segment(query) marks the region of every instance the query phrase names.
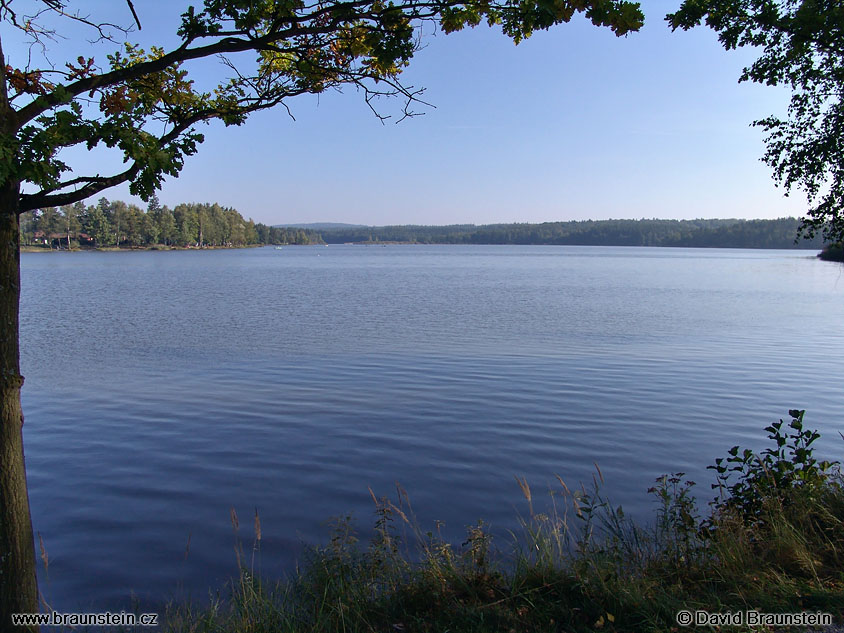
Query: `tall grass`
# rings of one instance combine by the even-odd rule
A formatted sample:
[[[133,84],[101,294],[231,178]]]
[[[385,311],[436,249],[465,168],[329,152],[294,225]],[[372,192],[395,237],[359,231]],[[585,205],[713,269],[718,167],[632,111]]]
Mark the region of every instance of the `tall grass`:
[[[337,519],[329,543],[310,551],[302,568],[292,577],[271,585],[260,579],[240,549],[237,556],[242,571],[231,586],[231,598],[197,610],[186,604],[174,605],[167,616],[168,630],[192,632],[235,631],[246,633],[295,632],[673,631],[681,630],[674,618],[680,609],[725,612],[752,609],[767,613],[823,611],[841,620],[844,608],[844,481],[838,463],[818,462],[811,453],[818,434],[803,427],[803,412],[794,410],[788,423],[781,421],[766,428],[773,446],[758,454],[735,446],[714,464],[716,497],[701,511],[694,493],[695,484],[677,473],[660,477],[649,491],[660,502],[654,519],[648,526],[634,523],[602,493],[603,480],[599,468],[590,486],[571,491],[561,478],[549,513],[533,513],[533,496],[527,480],[516,478],[531,511],[504,549],[497,548],[483,523],[470,526],[461,545],[448,543],[436,532],[423,532],[414,518],[406,491],[398,487],[395,500],[373,497],[377,512],[372,539],[360,544],[350,518]],[[260,524],[256,514],[254,552],[261,542]]]

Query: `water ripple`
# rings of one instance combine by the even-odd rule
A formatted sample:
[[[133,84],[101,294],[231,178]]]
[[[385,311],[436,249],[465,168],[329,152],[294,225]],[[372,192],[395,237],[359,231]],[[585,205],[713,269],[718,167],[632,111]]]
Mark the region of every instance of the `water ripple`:
[[[251,547],[251,518],[258,509],[263,527],[260,567],[268,576],[289,570],[306,545],[326,540],[329,517],[354,512],[365,534],[374,510],[368,490],[391,495],[397,481],[409,490],[416,514],[427,528],[443,519],[445,536],[461,541],[464,527],[482,517],[503,540],[526,508],[513,476],[526,476],[539,500],[561,475],[571,486],[591,481],[598,463],[612,498],[634,516],[647,517],[653,505],[644,492],[658,474],[682,470],[704,484],[711,476],[704,467],[735,443],[760,448],[762,428],[794,407],[808,408],[807,421],[825,436],[820,452],[840,459],[844,331],[840,269],[793,252],[563,247],[391,247],[380,249],[341,247],[300,249],[161,253],[24,255],[22,311],[25,435],[33,516],[50,554],[50,573],[41,582],[51,605],[60,610],[125,608],[134,594],[153,606],[175,593],[203,598],[235,572],[230,507],[241,515],[239,538]]]

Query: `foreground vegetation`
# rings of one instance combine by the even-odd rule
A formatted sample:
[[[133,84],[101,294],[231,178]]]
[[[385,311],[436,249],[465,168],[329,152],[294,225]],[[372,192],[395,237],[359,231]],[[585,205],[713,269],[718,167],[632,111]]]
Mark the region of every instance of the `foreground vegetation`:
[[[680,473],[659,478],[651,491],[659,503],[654,523],[646,527],[635,524],[602,495],[600,470],[590,487],[571,492],[561,479],[557,504],[549,514],[533,513],[532,493],[526,481],[518,481],[532,512],[506,552],[496,549],[483,523],[468,528],[466,541],[458,547],[416,527],[405,492],[399,490],[398,500],[376,499],[377,515],[372,539],[366,547],[359,546],[349,520],[339,520],[329,545],[313,550],[304,566],[293,578],[272,586],[251,574],[250,554],[240,553],[241,575],[233,582],[231,599],[208,607],[174,606],[168,615],[167,630],[196,632],[235,631],[248,633],[298,631],[330,632],[635,631],[679,631],[675,615],[682,610],[728,613],[753,609],[762,613],[825,612],[840,622],[844,611],[844,484],[838,463],[818,462],[811,453],[818,434],[803,427],[803,411],[792,410],[790,422],[780,421],[766,428],[773,445],[759,454],[735,446],[712,466],[717,476],[717,497],[699,514],[691,483]],[[260,524],[256,516],[254,549],[260,548]]]

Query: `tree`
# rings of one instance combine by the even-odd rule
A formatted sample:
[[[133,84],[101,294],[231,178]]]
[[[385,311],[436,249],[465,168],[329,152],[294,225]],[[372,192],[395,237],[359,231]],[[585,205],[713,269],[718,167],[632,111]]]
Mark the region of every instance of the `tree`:
[[[158,230],[159,239],[163,240],[165,245],[170,245],[173,240],[176,233],[176,225],[173,214],[166,206],[161,209],[158,219]]]
[[[35,211],[31,211],[20,216],[20,222],[19,220],[21,240],[26,244],[30,246],[33,242],[34,236],[36,229],[37,220]]]
[[[80,211],[79,206],[80,202],[73,205],[64,205],[61,209],[63,217],[62,223],[63,223],[66,235],[66,246],[69,251],[71,248],[71,236],[77,232],[80,229],[79,216]]]
[[[84,219],[83,226],[85,230],[98,246],[106,245],[109,241],[112,234],[112,224],[110,220],[111,211],[109,202],[106,198],[101,198],[96,206],[88,208]]]
[[[173,209],[174,220],[177,230],[177,243],[182,246],[196,245],[199,225],[196,210],[192,207],[185,204],[179,204]]]
[[[149,197],[148,203],[147,212],[157,219],[162,209],[161,204],[155,192]]]
[[[129,212],[128,205],[122,201],[114,201],[107,207],[111,212],[114,246],[119,247],[122,242],[127,239],[129,219]],[[112,237],[108,236],[108,242],[111,242]]]
[[[750,45],[761,50],[759,58],[742,72],[740,81],[790,86],[791,95],[787,119],[772,116],[753,122],[765,131],[767,148],[763,159],[773,170],[775,180],[788,193],[795,189],[803,190],[812,206],[802,221],[800,233],[810,238],[820,231],[828,242],[844,241],[844,88],[844,6],[839,0],[684,0],[679,10],[666,18],[673,29],[689,29],[703,22],[718,33],[720,42],[728,50]]]
[[[644,19],[637,3],[626,0],[331,0],[310,3],[299,0],[205,0],[201,9],[187,6],[177,33],[182,42],[170,51],[155,47],[147,51],[128,43],[109,56],[103,68],[92,58],[79,57],[60,65],[33,68],[25,54],[23,68],[10,64],[0,45],[0,67],[5,69],[0,86],[0,324],[0,387],[2,391],[0,517],[0,615],[37,610],[34,556],[23,460],[18,329],[19,283],[19,214],[30,209],[75,203],[126,181],[132,193],[149,200],[165,176],[177,176],[187,156],[194,154],[202,138],[195,125],[215,118],[227,125],[241,125],[250,113],[285,104],[292,97],[347,85],[358,87],[372,108],[378,96],[398,96],[404,101],[403,116],[410,115],[419,92],[400,83],[400,73],[418,48],[421,23],[429,22],[450,33],[486,21],[517,42],[539,29],[569,21],[577,12],[620,35],[639,29]],[[46,48],[53,23],[90,26],[98,37],[115,41],[126,32],[73,12],[65,0],[34,0],[35,15],[24,15],[15,0],[0,0],[0,20],[6,27],[18,29]],[[109,147],[123,153],[123,165],[101,173],[68,175],[72,168],[61,160],[62,149],[76,146]],[[196,90],[189,76],[190,61],[222,55],[230,72],[211,93]],[[193,240],[193,225],[181,223],[181,239]],[[142,26],[129,1],[135,21]],[[247,52],[247,61],[235,57]],[[0,628],[11,627],[7,618]]]
[[[138,216],[140,223],[140,231],[141,239],[140,243],[152,245],[159,243],[159,225],[153,213],[145,213],[140,212]]]
[[[42,232],[46,243],[52,247],[52,235],[54,235],[62,230],[62,218],[54,207],[47,207],[42,209],[38,219],[38,230]]]

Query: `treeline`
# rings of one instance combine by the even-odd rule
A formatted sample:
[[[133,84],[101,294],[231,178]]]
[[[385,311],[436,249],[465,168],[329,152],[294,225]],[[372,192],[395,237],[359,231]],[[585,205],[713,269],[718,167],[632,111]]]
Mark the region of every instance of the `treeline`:
[[[44,208],[22,214],[20,220],[21,244],[31,246],[41,246],[54,248],[111,247],[132,248],[166,246],[201,248],[208,247],[236,247],[252,245],[323,243],[318,233],[306,229],[272,227],[244,219],[237,210],[217,204],[180,204],[171,209],[154,197],[145,210],[133,204],[101,198],[96,205],[87,206],[81,202],[56,208]]]
[[[101,198],[96,205],[86,205],[82,202],[57,208],[45,208],[21,214],[21,244],[57,248],[96,247],[147,248],[161,246],[198,248],[258,245],[395,242],[429,244],[593,245],[794,249],[822,249],[822,238],[794,242],[800,221],[794,218],[767,220],[714,219],[682,220],[614,220],[478,225],[469,224],[440,226],[401,225],[395,226],[324,228],[318,230],[287,226],[270,226],[245,219],[236,209],[208,203],[178,204],[172,210],[153,197],[145,210],[133,204]]]
[[[426,244],[489,244],[643,246],[704,247],[791,249],[795,248],[820,249],[823,245],[821,239],[795,241],[799,223],[794,217],[771,220],[705,219],[693,220],[614,220],[480,225],[420,226],[415,225],[327,229],[319,231],[325,243],[370,242],[404,242]]]

